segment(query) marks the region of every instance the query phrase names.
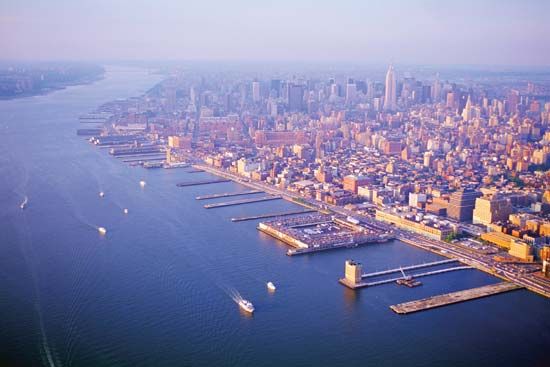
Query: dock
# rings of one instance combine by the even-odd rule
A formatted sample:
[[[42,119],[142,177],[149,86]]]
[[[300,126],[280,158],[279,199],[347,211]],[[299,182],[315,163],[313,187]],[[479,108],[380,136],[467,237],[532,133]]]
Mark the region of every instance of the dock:
[[[315,212],[315,210],[311,209],[308,210],[290,211],[285,212],[271,213],[253,216],[235,217],[231,218],[231,221],[234,222],[246,221],[258,219],[262,219],[276,217],[280,217],[299,214],[303,214],[308,213]]]
[[[259,198],[245,199],[238,200],[227,202],[208,204],[204,205],[204,208],[208,209],[224,207],[228,206],[232,206],[246,204],[259,202],[266,201],[282,199],[282,197],[280,196],[264,196]]]
[[[193,181],[189,181],[177,183],[176,186],[181,187],[195,186],[219,183],[229,182],[232,180],[226,179],[214,179],[216,180],[211,180]]]
[[[444,306],[493,295],[523,288],[515,283],[507,282],[503,282],[495,284],[476,288],[450,293],[435,296],[390,306],[393,311],[399,314],[407,314]]]
[[[207,195],[198,196],[197,195],[196,200],[205,200],[219,198],[229,197],[247,195],[259,193],[261,193],[264,191],[256,190],[249,190],[247,191],[235,192],[223,193]]]
[[[363,282],[353,283],[345,278],[340,279],[339,282],[349,288],[354,289],[376,286],[390,283],[394,283],[401,279],[406,279],[403,277],[399,277],[370,282]],[[429,276],[434,275],[455,271],[473,269],[473,267],[469,266],[457,266],[454,267],[436,270],[418,274],[411,274],[410,276],[414,279],[421,277]]]

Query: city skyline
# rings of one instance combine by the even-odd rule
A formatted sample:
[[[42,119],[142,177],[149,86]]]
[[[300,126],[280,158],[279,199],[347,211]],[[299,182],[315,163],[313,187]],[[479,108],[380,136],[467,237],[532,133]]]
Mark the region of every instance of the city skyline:
[[[549,47],[546,35],[550,33],[550,27],[544,16],[550,9],[550,4],[543,1],[464,1],[459,4],[442,4],[431,0],[408,2],[395,0],[384,3],[378,1],[366,3],[347,1],[334,8],[326,1],[272,2],[260,5],[248,0],[230,4],[215,1],[187,4],[165,0],[153,4],[143,1],[93,2],[87,1],[66,4],[62,1],[50,1],[47,5],[31,0],[16,3],[4,1],[0,5],[0,31],[10,36],[0,38],[1,60],[194,60],[338,62],[371,63],[379,64],[400,63],[442,65],[489,65],[548,66]]]

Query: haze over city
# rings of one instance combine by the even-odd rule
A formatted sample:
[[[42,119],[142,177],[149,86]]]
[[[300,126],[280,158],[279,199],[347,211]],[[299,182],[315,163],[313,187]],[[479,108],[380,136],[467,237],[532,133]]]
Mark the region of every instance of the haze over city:
[[[543,0],[497,0],[475,1],[400,0],[372,1],[346,0],[337,2],[324,0],[232,1],[205,0],[201,1],[88,0],[76,1],[54,0],[47,1],[31,0],[12,1],[2,0],[0,4],[0,58],[4,60],[193,60],[288,61],[328,62],[430,64],[538,65],[548,66],[550,57],[550,24],[548,20],[550,2]]]
[[[548,366],[550,335],[550,0],[281,0],[275,1],[231,0],[0,0],[0,341],[0,366],[95,367],[174,366],[335,367]]]

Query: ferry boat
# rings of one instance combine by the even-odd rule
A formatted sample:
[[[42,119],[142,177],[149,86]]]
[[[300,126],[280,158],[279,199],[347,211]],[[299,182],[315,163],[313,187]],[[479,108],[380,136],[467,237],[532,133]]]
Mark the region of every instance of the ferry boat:
[[[253,313],[255,309],[253,304],[251,302],[244,299],[240,299],[238,303],[241,309],[242,309],[247,312],[252,313]]]
[[[28,199],[25,195],[24,201],[20,204],[20,208],[23,209],[25,209],[27,205]]]
[[[98,227],[98,231],[101,235],[105,235],[107,231],[106,230],[104,227]]]
[[[275,283],[269,282],[268,281],[267,286],[268,290],[273,291],[277,290],[276,289],[276,286],[273,284]]]

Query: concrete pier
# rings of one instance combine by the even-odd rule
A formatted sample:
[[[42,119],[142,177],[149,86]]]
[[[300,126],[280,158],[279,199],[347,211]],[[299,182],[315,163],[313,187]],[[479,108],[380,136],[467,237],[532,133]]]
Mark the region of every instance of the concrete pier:
[[[198,196],[197,195],[196,200],[205,200],[219,198],[229,197],[247,195],[259,193],[261,193],[264,191],[256,190],[249,190],[247,191],[235,192],[206,195]]]
[[[413,301],[390,306],[393,311],[399,314],[406,314],[457,303],[488,296],[523,288],[515,283],[507,282],[502,282],[496,284],[484,286],[476,288],[450,293],[435,296]]]
[[[234,200],[236,201],[225,202],[212,204],[208,204],[204,205],[204,208],[208,209],[224,207],[228,206],[232,206],[246,204],[259,202],[266,201],[282,199],[281,196],[262,196],[264,197],[250,199]]]
[[[258,219],[262,219],[275,217],[279,217],[300,214],[304,214],[316,211],[312,209],[310,210],[290,211],[286,212],[282,212],[265,214],[253,216],[237,217],[231,218],[231,221],[234,222],[246,221]]]
[[[193,186],[202,185],[212,184],[219,183],[230,182],[230,180],[228,179],[216,179],[214,180],[192,181],[177,183],[176,186],[181,187]]]

